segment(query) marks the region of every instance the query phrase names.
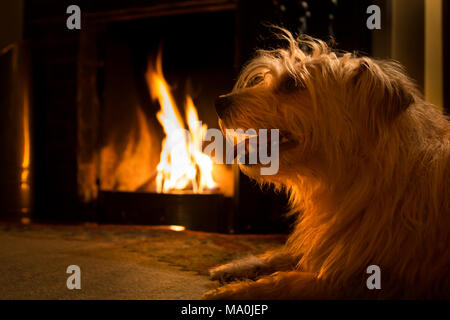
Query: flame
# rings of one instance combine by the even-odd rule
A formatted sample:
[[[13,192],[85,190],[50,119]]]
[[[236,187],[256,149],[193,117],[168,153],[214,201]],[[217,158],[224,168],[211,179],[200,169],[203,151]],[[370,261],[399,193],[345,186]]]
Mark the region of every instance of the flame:
[[[152,99],[159,101],[160,109],[157,114],[157,118],[163,128],[166,135],[162,142],[162,149],[160,157],[160,161],[157,167],[156,187],[156,191],[165,193],[178,190],[191,189],[196,193],[202,192],[209,189],[215,189],[217,185],[212,177],[213,164],[211,158],[202,152],[202,137],[207,130],[207,126],[199,122],[198,114],[191,97],[187,95],[186,100],[185,113],[189,130],[185,130],[185,125],[172,96],[168,85],[163,75],[162,66],[161,52],[159,52],[155,70],[150,63],[146,76]]]
[[[200,168],[201,175],[200,176],[200,191],[203,191],[204,188],[211,189],[216,188],[216,183],[213,179],[212,175],[213,165],[211,158],[202,152],[202,137],[206,134],[207,128],[206,124],[200,124],[197,111],[191,97],[187,95],[186,110],[185,114],[187,118],[190,135],[191,136],[190,151],[195,161]]]
[[[29,177],[30,155],[30,141],[29,114],[29,110],[28,99],[25,99],[23,107],[23,136],[24,142],[23,140],[24,145],[22,165],[21,180],[21,190],[29,190]]]
[[[30,195],[30,157],[31,153],[30,138],[30,113],[29,96],[29,92],[27,86],[24,86],[22,106],[23,104],[23,121],[22,125],[23,135],[23,154],[20,177],[20,197],[21,207],[20,212],[24,215],[21,219],[21,223],[27,224],[31,221],[26,216],[30,211]]]

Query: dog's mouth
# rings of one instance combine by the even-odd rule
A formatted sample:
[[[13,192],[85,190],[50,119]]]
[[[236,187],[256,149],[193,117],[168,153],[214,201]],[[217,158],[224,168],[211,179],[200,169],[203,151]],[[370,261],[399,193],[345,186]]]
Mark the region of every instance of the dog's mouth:
[[[267,130],[267,136],[263,136],[256,134],[250,134],[235,132],[226,139],[233,144],[234,148],[232,157],[232,161],[239,156],[244,156],[247,160],[250,154],[255,153],[260,156],[260,152],[264,147],[266,155],[273,155],[275,151],[274,148],[278,148],[278,152],[284,152],[294,148],[298,145],[298,141],[288,132],[280,130],[277,136],[272,136],[271,130]],[[249,161],[245,161],[246,165]]]

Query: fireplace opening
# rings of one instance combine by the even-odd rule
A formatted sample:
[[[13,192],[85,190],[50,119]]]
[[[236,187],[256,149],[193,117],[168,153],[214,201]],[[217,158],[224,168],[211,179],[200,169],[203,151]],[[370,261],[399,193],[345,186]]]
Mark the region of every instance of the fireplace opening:
[[[217,164],[211,156],[203,153],[202,137],[208,128],[218,128],[217,117],[213,106],[215,98],[222,93],[230,91],[234,76],[235,22],[232,12],[225,11],[211,14],[202,13],[110,23],[103,32],[101,53],[102,67],[98,75],[99,105],[96,185],[98,189],[100,221],[108,222],[180,225],[195,230],[230,231],[236,174],[232,165]]]

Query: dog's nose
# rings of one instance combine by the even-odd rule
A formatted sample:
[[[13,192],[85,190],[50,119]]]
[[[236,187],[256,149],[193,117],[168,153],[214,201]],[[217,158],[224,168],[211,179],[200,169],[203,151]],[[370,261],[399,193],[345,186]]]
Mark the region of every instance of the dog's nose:
[[[216,99],[215,103],[216,113],[218,114],[219,118],[223,118],[226,115],[227,111],[231,105],[232,103],[232,99],[228,96],[220,96]]]

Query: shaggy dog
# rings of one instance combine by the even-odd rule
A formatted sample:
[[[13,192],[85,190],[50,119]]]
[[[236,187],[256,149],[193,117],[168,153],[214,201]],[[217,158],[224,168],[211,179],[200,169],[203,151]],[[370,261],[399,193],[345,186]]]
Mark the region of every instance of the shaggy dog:
[[[283,248],[257,257],[252,256],[210,270],[212,279],[230,283],[206,293],[205,299],[333,299],[450,298],[450,128],[448,119],[432,105],[427,103],[399,64],[389,61],[381,61],[346,53],[333,52],[324,42],[311,38],[295,39],[288,31],[281,29],[278,35],[288,42],[287,48],[261,51],[244,69],[231,93],[217,98],[216,107],[222,129],[280,128],[279,172],[275,175],[260,176],[260,165],[239,165],[243,172],[260,183],[274,185],[276,189],[289,191],[292,212],[298,212],[295,228]],[[381,289],[369,289],[366,282],[370,275],[367,269],[370,265],[379,266],[381,273]]]

